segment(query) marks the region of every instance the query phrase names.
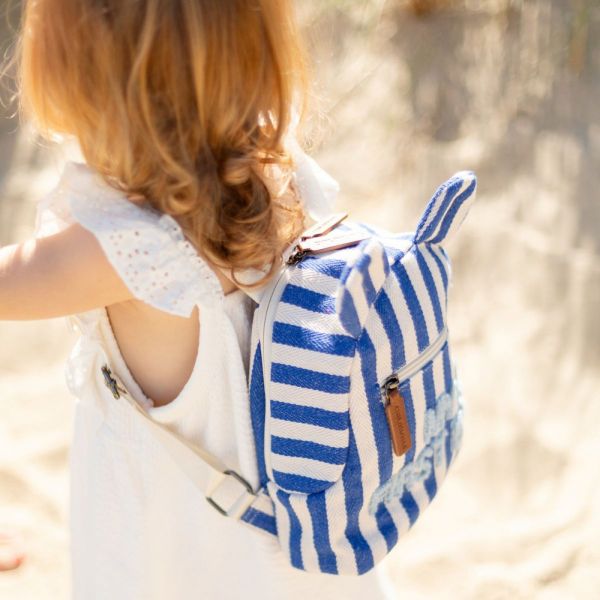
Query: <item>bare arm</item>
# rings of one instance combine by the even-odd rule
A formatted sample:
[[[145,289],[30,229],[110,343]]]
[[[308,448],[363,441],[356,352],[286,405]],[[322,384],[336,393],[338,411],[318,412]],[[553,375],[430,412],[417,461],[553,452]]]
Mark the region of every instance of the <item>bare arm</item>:
[[[70,315],[132,299],[134,297],[111,265],[94,235],[76,222],[57,234],[0,248],[0,320],[30,320],[51,318]]]

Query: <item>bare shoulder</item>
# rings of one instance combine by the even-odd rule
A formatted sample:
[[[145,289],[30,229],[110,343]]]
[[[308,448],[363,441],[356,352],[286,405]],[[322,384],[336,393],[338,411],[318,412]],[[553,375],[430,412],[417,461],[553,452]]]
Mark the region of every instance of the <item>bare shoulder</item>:
[[[0,249],[0,320],[32,320],[65,316],[132,299],[133,295],[111,265],[95,236],[79,223],[73,223],[54,235],[32,239]]]

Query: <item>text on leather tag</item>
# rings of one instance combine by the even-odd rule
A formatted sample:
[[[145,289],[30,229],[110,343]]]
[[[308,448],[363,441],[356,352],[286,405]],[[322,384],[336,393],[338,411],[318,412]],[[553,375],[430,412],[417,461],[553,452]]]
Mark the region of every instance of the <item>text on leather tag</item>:
[[[389,402],[385,407],[385,411],[390,431],[393,450],[395,455],[400,456],[404,454],[410,449],[412,444],[410,430],[406,414],[405,403],[397,387],[389,390]]]

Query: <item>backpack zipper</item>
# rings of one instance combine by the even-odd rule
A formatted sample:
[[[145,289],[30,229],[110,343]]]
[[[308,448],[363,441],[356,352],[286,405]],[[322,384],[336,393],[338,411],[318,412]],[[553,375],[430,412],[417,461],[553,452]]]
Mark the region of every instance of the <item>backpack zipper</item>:
[[[317,237],[327,234],[346,218],[346,213],[338,213],[316,224],[305,232],[286,261],[281,271],[272,285],[268,298],[263,298],[257,309],[259,321],[261,328],[259,333],[265,402],[264,437],[263,441],[265,468],[269,478],[273,480],[273,474],[270,456],[271,436],[269,427],[270,417],[270,367],[266,358],[271,353],[272,331],[267,331],[268,325],[273,323],[272,313],[276,308],[285,286],[289,281],[290,275],[294,268],[310,251],[304,244]]]
[[[261,312],[258,316],[262,321],[262,327],[259,334],[259,340],[261,347],[263,382],[265,397],[264,457],[266,471],[270,479],[273,479],[272,467],[270,457],[271,437],[268,425],[270,421],[270,368],[267,372],[268,365],[265,357],[270,356],[272,337],[272,331],[267,331],[268,324],[273,322],[272,313],[276,308],[285,286],[289,281],[295,267],[307,254],[318,254],[355,245],[372,234],[355,232],[333,236],[327,235],[346,218],[346,213],[338,213],[316,224],[304,233],[294,250],[285,263],[285,265],[272,286],[268,299],[263,299],[257,310]]]
[[[408,379],[421,370],[442,348],[448,337],[448,329],[446,324],[435,341],[423,352],[412,361],[390,376],[384,381],[381,387],[385,412],[389,427],[394,455],[401,456],[411,449],[412,443],[409,424],[407,419],[405,401],[399,390],[400,382]]]
[[[285,286],[289,280],[289,274],[294,269],[294,265],[284,268],[277,278],[271,290],[270,294],[266,303],[262,302],[260,303],[266,307],[261,311],[260,317],[261,329],[259,335],[259,340],[261,347],[261,354],[264,392],[265,400],[264,441],[263,440],[264,452],[265,468],[270,479],[273,479],[272,467],[270,457],[271,438],[269,426],[270,418],[270,367],[265,357],[270,356],[272,339],[272,331],[266,331],[272,323],[272,314],[276,308]],[[257,310],[261,310],[260,305]]]

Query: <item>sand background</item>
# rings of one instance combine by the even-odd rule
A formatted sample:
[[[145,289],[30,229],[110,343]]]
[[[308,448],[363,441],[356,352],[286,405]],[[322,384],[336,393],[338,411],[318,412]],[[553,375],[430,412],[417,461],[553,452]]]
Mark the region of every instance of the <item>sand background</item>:
[[[411,230],[433,189],[455,171],[472,168],[479,177],[478,199],[455,239],[448,244],[454,275],[450,303],[450,335],[467,403],[464,443],[453,471],[431,505],[385,562],[401,598],[501,599],[600,598],[600,213],[600,48],[600,6],[597,1],[519,0],[441,2],[430,12],[417,17],[403,1],[303,0],[302,13],[316,67],[317,89],[326,115],[315,157],[342,184],[339,207],[349,208],[353,217],[398,230]],[[72,403],[63,381],[63,363],[75,339],[62,319],[39,322],[0,322],[0,524],[13,524],[25,534],[30,556],[20,570],[0,575],[0,599],[68,598],[67,471]],[[40,145],[31,132],[7,117],[0,121],[0,244],[25,240],[32,232],[36,201],[57,182],[62,159],[58,149]],[[8,42],[7,23],[3,23],[2,43]]]

